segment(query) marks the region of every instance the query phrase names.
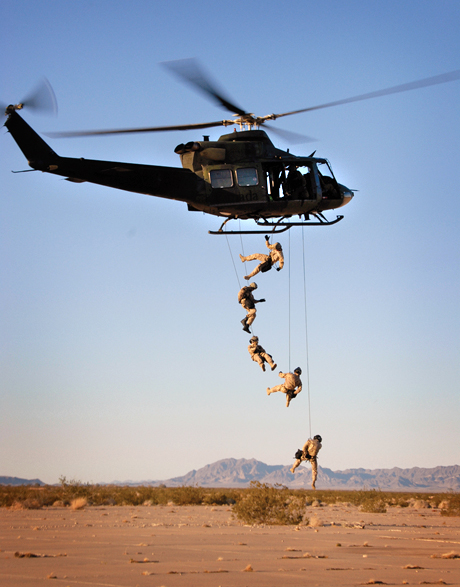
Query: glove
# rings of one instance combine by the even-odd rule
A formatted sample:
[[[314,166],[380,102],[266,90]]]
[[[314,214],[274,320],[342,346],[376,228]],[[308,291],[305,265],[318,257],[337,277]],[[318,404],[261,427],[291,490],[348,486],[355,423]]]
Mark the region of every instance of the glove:
[[[277,269],[276,267],[276,271],[280,271],[282,269],[278,267]]]
[[[269,241],[270,237],[267,235],[265,235],[265,240],[268,241]]]
[[[260,302],[266,302],[266,300],[265,299],[261,299],[261,300],[258,301]]]

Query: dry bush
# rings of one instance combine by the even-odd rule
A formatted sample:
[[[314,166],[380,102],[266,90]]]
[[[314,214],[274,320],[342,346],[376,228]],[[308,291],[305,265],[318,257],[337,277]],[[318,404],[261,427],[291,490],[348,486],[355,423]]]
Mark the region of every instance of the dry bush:
[[[180,487],[174,488],[172,501],[173,501],[175,505],[201,505],[203,501],[204,495],[204,491],[201,487],[195,486],[182,486]]]
[[[40,502],[36,499],[31,498],[27,498],[22,501],[15,501],[10,507],[10,509],[15,510],[33,510],[40,509],[42,506]]]
[[[239,498],[233,508],[234,515],[240,520],[249,524],[292,525],[296,525],[302,522],[304,511],[304,498],[287,489],[286,487],[279,485],[272,486],[253,481],[250,485],[250,488],[241,493]]]
[[[88,500],[84,497],[79,497],[81,498],[76,498],[71,501],[70,506],[72,510],[80,510],[85,508],[88,504]]]
[[[447,501],[447,506],[441,510],[441,516],[460,516],[460,493],[451,493]]]

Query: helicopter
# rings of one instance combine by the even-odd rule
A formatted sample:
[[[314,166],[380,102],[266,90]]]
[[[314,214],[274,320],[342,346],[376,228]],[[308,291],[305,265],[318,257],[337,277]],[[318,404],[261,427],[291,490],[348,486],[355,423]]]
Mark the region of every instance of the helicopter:
[[[225,218],[218,231],[209,231],[210,234],[255,234],[270,231],[274,233],[283,232],[294,226],[328,226],[343,220],[343,214],[328,221],[323,212],[340,208],[352,201],[354,191],[337,182],[328,159],[313,156],[317,151],[308,156],[298,156],[276,148],[261,126],[289,138],[307,142],[309,138],[269,126],[266,122],[282,117],[411,90],[460,79],[460,70],[340,100],[302,109],[259,117],[242,109],[227,98],[203,71],[195,59],[186,59],[162,64],[184,81],[190,84],[233,114],[233,118],[210,122],[170,126],[52,133],[49,137],[72,137],[134,133],[195,130],[223,126],[237,125],[240,129],[223,135],[215,142],[206,134],[202,140],[178,144],[174,151],[180,156],[182,168],[85,159],[61,157],[32,129],[17,112],[26,106],[37,107],[46,103],[54,108],[57,101],[47,79],[32,97],[18,104],[6,106],[5,113],[7,117],[5,125],[24,154],[31,168],[63,177],[72,182],[79,183],[88,182],[132,192],[185,202],[190,212],[198,211]],[[224,228],[228,221],[252,219],[262,229],[229,231]],[[300,221],[292,220],[297,215]]]

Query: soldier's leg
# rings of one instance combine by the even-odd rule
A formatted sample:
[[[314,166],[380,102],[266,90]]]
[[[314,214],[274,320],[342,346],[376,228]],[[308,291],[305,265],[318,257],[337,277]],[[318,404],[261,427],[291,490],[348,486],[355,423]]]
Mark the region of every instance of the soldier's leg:
[[[317,461],[316,457],[312,457],[310,461],[311,462],[312,470],[312,488],[315,489],[316,489],[316,485],[315,487],[317,476]]]
[[[243,262],[255,260],[258,260],[262,262],[266,261],[268,257],[268,255],[264,254],[260,254],[256,253],[245,257],[241,255],[240,254],[240,258]]]
[[[257,362],[262,369],[264,371],[265,371],[265,367],[263,358],[262,358],[261,354],[257,353],[253,355],[253,360]]]
[[[286,407],[289,407],[291,401],[296,397],[296,393],[291,389],[285,391],[286,395]]]
[[[248,327],[254,322],[256,315],[256,310],[254,307],[253,309],[249,309],[247,312],[246,323]]]
[[[271,388],[267,388],[267,395],[269,395],[272,393],[278,392],[282,392],[286,393],[286,391],[283,384],[281,384]]]
[[[244,277],[244,279],[248,280],[255,275],[259,273],[261,264],[268,260],[269,256],[264,254],[254,254],[244,258],[246,261],[255,260],[259,260],[261,263],[249,274]]]
[[[301,462],[300,458],[299,460],[298,458],[294,463],[292,468],[290,469],[291,473],[294,473],[295,469],[300,466]]]
[[[271,356],[267,353],[260,353],[261,357],[270,365],[272,372],[277,366],[277,364],[273,362],[273,360]]]

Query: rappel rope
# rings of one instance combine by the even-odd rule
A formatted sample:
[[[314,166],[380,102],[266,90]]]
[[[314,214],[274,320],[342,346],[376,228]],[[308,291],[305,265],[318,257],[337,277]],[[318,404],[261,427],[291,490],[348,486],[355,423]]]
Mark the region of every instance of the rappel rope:
[[[233,256],[228,238],[228,236],[226,233],[226,238],[229,251],[233,266],[238,284],[239,289],[241,289],[241,287],[237,269],[235,263]]]
[[[309,361],[308,326],[307,298],[306,279],[306,265],[305,250],[304,227],[302,227],[302,241],[303,263],[304,301],[305,331],[306,372],[308,405],[309,433],[310,438],[312,434],[311,415],[311,395],[310,384]],[[288,250],[288,370],[291,371],[291,240],[289,231]],[[228,235],[226,235],[227,244],[235,273],[239,289],[241,289],[241,284],[230,245]],[[242,236],[240,233],[240,239],[242,255],[244,256],[244,249]],[[246,267],[246,263],[243,265]]]
[[[288,308],[288,371],[291,372],[291,244],[290,233],[289,231],[288,238],[289,236],[288,249]]]
[[[304,286],[304,299],[305,321],[305,334],[306,356],[306,363],[307,385],[308,404],[309,422],[309,437],[312,438],[311,413],[310,388],[309,363],[309,356],[308,333],[307,304],[306,277],[305,245],[304,242],[304,227],[302,227],[303,270]]]

